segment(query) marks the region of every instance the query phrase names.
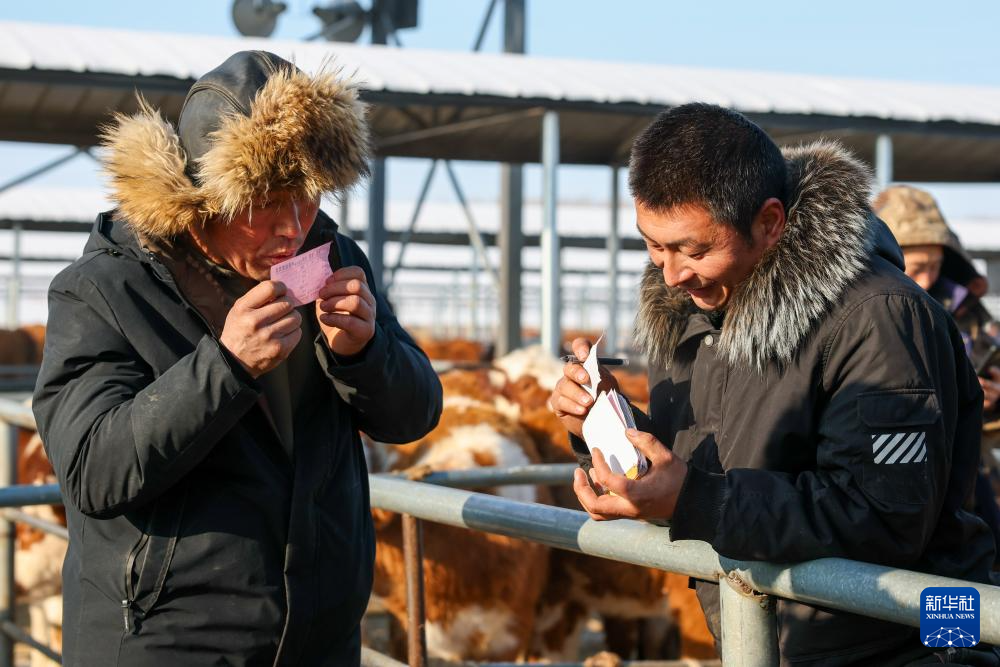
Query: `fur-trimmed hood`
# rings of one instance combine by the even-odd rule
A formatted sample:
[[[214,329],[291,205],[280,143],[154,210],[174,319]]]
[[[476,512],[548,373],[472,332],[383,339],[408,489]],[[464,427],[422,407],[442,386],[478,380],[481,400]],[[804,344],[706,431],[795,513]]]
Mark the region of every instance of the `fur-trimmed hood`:
[[[215,216],[225,220],[263,200],[274,190],[283,190],[308,199],[348,188],[368,172],[369,136],[364,104],[359,101],[357,87],[328,66],[312,77],[274,55],[261,52],[240,52],[195,84],[181,113],[182,120],[195,92],[207,91],[229,103],[212,122],[205,139],[208,149],[189,161],[190,146],[185,147],[176,129],[140,97],[138,112],[131,116],[119,114],[101,132],[102,165],[111,185],[111,196],[126,223],[138,232],[153,238],[171,238]],[[233,73],[222,69],[241,58],[264,73],[265,80],[246,95],[248,105],[218,80],[220,73],[232,79]]]
[[[788,364],[821,318],[865,268],[875,247],[889,231],[870,211],[871,170],[836,142],[823,141],[785,150],[790,188],[786,227],[778,243],[764,255],[747,280],[737,287],[726,310],[718,352],[729,365],[756,371],[762,370],[768,363]],[[691,315],[698,311],[687,292],[666,286],[661,271],[650,263],[642,278],[635,336],[638,344],[648,356],[650,366],[662,368],[669,366]],[[897,264],[902,264],[898,249],[890,241],[888,253]]]

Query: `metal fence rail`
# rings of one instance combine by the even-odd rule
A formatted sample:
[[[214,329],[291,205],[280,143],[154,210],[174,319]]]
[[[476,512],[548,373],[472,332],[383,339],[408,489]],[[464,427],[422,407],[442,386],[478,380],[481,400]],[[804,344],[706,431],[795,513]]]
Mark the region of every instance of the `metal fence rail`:
[[[459,470],[436,471],[415,480],[439,486],[471,489],[513,485],[562,485],[572,483],[573,470],[579,466],[575,464],[536,464],[531,465],[504,467],[489,467]],[[405,473],[378,473],[372,477],[407,478]]]
[[[692,541],[670,542],[668,529],[636,521],[593,522],[583,512],[515,501],[456,489],[440,488],[401,479],[373,476],[371,483],[372,506],[407,514],[426,520],[534,541],[554,547],[680,573],[704,580],[722,580],[723,592],[731,573],[754,591],[917,627],[920,619],[919,591],[928,586],[973,586],[981,593],[981,641],[1000,643],[1000,587],[980,584],[838,558],[829,558],[791,565],[738,561],[719,556],[707,543]],[[724,622],[741,617],[751,627],[760,627],[754,608],[761,609],[760,601],[740,594],[745,603],[724,594],[722,603],[736,604],[744,613],[729,615],[723,610]],[[776,664],[764,659],[748,661],[745,656],[777,636],[772,634],[766,637],[757,636],[743,642],[744,657],[731,662],[723,655],[725,664]]]
[[[583,512],[511,500],[449,487],[459,486],[477,488],[516,484],[568,484],[574,467],[569,464],[436,472],[417,482],[394,475],[371,475],[370,482],[372,507],[401,513],[410,524],[408,575],[415,583],[422,577],[419,553],[420,519],[533,541],[554,547],[720,582],[723,632],[723,662],[728,666],[777,665],[778,655],[773,601],[769,596],[795,600],[911,626],[919,626],[920,610],[919,590],[932,586],[974,586],[980,593],[981,642],[1000,643],[1000,588],[861,562],[830,558],[791,565],[738,561],[719,556],[707,543],[692,541],[670,542],[668,529],[637,521],[593,522]],[[13,597],[13,521],[25,518],[6,509],[0,523],[0,667],[10,666],[11,638],[27,641],[12,623]],[[62,502],[57,485],[13,486],[16,465],[15,428],[0,426],[0,483],[12,484],[0,490],[0,508]],[[0,398],[0,419],[29,429],[35,425],[29,408]],[[423,599],[414,585],[415,598],[409,601],[414,610],[411,626],[423,630]],[[398,667],[401,663],[365,649],[363,665]],[[410,665],[426,665],[426,649],[420,641],[411,641]]]

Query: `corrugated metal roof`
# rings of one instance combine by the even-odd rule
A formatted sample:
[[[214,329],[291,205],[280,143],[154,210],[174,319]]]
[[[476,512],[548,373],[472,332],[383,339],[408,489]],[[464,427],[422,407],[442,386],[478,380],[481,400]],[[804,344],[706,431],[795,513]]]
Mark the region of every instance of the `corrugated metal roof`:
[[[132,76],[164,76],[190,80],[196,78],[238,49],[265,49],[295,60],[303,69],[314,70],[333,54],[338,64],[356,75],[366,90],[402,93],[459,95],[570,102],[669,106],[697,99],[753,113],[814,114],[927,122],[944,120],[1000,125],[1000,87],[914,83],[780,73],[577,60],[356,45],[143,32],[98,28],[0,21],[0,68],[122,74]]]
[[[784,145],[825,137],[839,139],[862,159],[873,162],[876,136],[887,133],[893,138],[895,180],[906,181],[1000,182],[1000,88],[898,82],[761,72],[353,45],[143,32],[0,21],[0,139],[94,146],[97,128],[113,111],[134,112],[136,88],[174,121],[192,81],[239,49],[269,49],[313,72],[331,58],[360,82],[365,99],[372,103],[370,121],[380,155],[525,163],[540,161],[541,111],[554,108],[560,115],[561,160],[566,163],[624,165],[633,139],[661,108],[696,100],[716,103],[745,112]]]

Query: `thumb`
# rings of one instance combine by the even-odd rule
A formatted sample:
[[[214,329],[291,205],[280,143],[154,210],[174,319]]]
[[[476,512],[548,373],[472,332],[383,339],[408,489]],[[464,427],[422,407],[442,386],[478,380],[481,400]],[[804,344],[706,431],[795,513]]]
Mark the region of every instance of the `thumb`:
[[[647,458],[652,462],[658,462],[669,458],[669,453],[666,447],[652,434],[634,429],[626,429],[626,436],[633,445]]]

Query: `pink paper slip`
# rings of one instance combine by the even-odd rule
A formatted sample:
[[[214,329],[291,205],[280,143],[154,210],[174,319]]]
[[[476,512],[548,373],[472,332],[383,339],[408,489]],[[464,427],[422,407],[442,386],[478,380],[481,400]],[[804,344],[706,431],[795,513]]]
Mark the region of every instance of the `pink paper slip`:
[[[283,282],[287,289],[287,295],[295,306],[300,306],[316,300],[321,289],[332,272],[329,263],[330,241],[320,246],[270,268],[270,280]]]

